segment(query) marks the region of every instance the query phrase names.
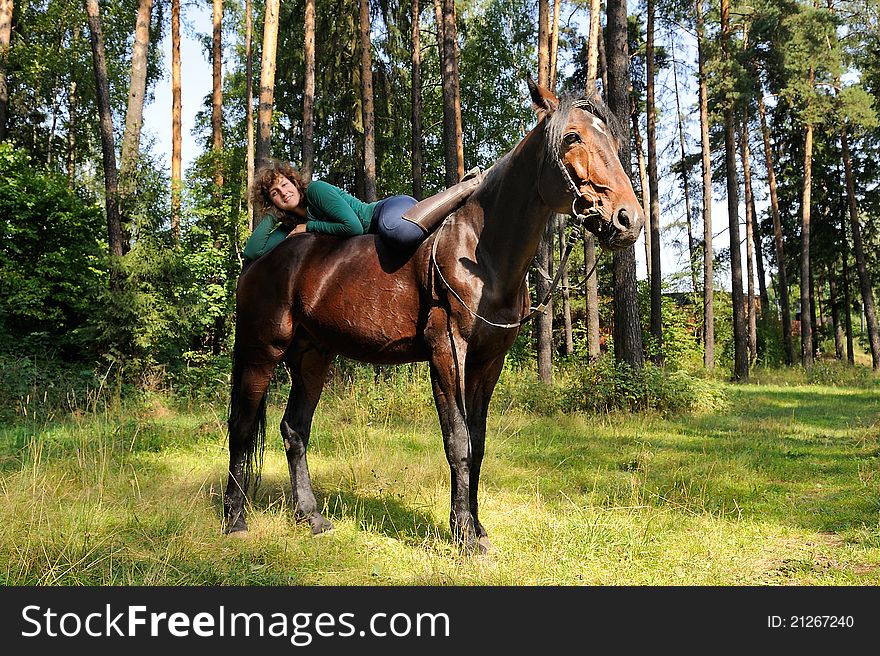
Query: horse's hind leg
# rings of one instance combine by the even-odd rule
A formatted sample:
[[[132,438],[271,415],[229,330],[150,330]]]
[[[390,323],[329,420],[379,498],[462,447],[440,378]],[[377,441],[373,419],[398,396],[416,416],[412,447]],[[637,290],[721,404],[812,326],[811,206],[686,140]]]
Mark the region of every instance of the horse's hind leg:
[[[296,519],[308,520],[314,535],[332,529],[333,525],[319,512],[310,478],[306,455],[313,416],[323,388],[326,375],[333,356],[316,348],[300,329],[285,357],[291,376],[291,389],[281,428],[289,469]]]
[[[248,489],[255,457],[259,458],[265,433],[266,394],[276,362],[244,365],[239,359],[233,372],[233,389],[229,422],[229,450],[230,454],[229,475],[224,497],[224,523],[226,534],[246,532],[248,528],[245,520],[244,503]]]

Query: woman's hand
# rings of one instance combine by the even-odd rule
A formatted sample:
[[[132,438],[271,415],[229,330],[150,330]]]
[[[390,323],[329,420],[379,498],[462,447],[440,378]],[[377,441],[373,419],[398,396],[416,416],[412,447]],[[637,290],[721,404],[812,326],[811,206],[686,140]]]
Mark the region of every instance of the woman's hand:
[[[301,234],[306,232],[306,223],[300,223],[295,226],[287,236],[288,238],[297,234]]]

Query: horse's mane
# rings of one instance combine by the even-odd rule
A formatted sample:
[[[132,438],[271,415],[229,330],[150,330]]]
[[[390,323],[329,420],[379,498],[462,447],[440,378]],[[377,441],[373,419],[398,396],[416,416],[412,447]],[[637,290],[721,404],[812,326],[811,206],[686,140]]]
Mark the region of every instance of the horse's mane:
[[[619,141],[622,133],[622,128],[616,117],[607,107],[597,92],[585,94],[565,94],[559,98],[559,106],[546,121],[545,129],[544,156],[546,162],[557,162],[563,142],[564,133],[568,117],[572,109],[580,109],[596,117],[607,125],[613,137]],[[512,154],[516,147],[497,160],[488,171],[483,184],[492,184],[493,179],[504,174]]]

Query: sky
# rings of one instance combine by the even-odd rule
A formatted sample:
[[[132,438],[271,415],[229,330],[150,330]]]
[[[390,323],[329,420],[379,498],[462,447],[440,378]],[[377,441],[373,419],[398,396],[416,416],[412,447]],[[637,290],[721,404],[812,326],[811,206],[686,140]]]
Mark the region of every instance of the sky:
[[[199,153],[199,148],[192,133],[196,115],[212,85],[212,72],[209,59],[197,37],[210,34],[212,29],[211,8],[207,3],[187,4],[181,10],[182,139],[182,154],[184,177],[189,166]],[[161,46],[163,54],[163,76],[153,89],[153,100],[144,109],[144,131],[155,139],[154,151],[169,172],[171,159],[171,100],[170,78],[171,62],[170,29]],[[696,91],[694,85],[687,86],[693,77],[679,74],[682,97],[682,111],[686,116],[690,113],[688,135],[689,149],[692,153],[699,148],[698,124],[695,117]],[[716,251],[729,247],[726,197],[716,192],[713,199],[712,213],[714,233],[713,245]],[[672,243],[673,235],[666,234],[661,237],[661,267],[664,276],[685,269],[686,261]],[[681,217],[683,210],[664,207],[664,199],[669,196],[680,197],[680,191],[676,190],[678,183],[665,174],[661,162],[661,225],[665,226]],[[658,77],[658,97],[674,108],[674,98],[671,94],[672,76],[667,71]],[[671,144],[669,131],[676,128],[668,115],[659,121],[664,134],[658,134],[658,147],[679,148],[677,139]],[[637,278],[647,279],[644,234],[635,245]],[[695,66],[695,50],[690,48],[685,52],[677,52],[676,59]],[[762,194],[763,190],[759,188],[755,190],[759,214],[767,203]],[[702,236],[702,221],[695,228],[695,239]],[[745,240],[745,227],[740,225],[741,240]],[[741,250],[744,269],[746,260],[744,244]],[[523,83],[524,102],[528,97],[525,83]],[[730,286],[729,278],[722,285],[729,290]],[[255,26],[255,39],[259,32],[260,26]],[[744,216],[741,203],[740,218]]]
[[[205,3],[194,4],[188,3],[181,8],[181,93],[182,115],[182,160],[184,177],[189,166],[199,153],[196,141],[192,133],[195,123],[195,117],[205,97],[212,89],[212,68],[201,44],[197,39],[197,33],[210,34],[212,29],[211,6]],[[171,44],[169,27],[166,37],[160,46],[163,54],[163,76],[153,89],[154,94],[153,101],[144,107],[144,132],[156,139],[154,148],[170,175],[171,161],[171,109],[172,105],[171,86]]]

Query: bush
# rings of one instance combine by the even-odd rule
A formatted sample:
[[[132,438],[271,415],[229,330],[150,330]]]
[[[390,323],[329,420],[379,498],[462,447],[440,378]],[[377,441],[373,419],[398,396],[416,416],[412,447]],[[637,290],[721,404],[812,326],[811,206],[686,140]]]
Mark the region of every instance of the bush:
[[[105,248],[98,237],[104,230],[103,214],[94,199],[68,188],[67,180],[61,175],[32,167],[23,151],[14,149],[9,143],[0,143],[0,343],[6,350],[27,353],[56,351],[68,359],[81,357],[92,350],[88,323],[101,306],[98,297],[108,280],[108,262]]]
[[[46,420],[54,414],[81,411],[94,411],[99,400],[106,400],[106,379],[84,365],[68,364],[35,356],[27,357],[0,353],[0,423],[11,422],[17,418]]]
[[[835,386],[862,387],[869,387],[877,384],[878,380],[870,368],[861,366],[851,366],[844,362],[834,359],[817,359],[811,368],[805,372],[807,382],[811,384]]]
[[[541,381],[536,371],[526,367],[510,366],[506,365],[500,378],[494,394],[491,407],[499,409],[515,409],[544,416],[551,416],[562,410],[560,390],[559,384],[553,385],[548,385]]]
[[[648,363],[639,371],[624,363],[616,363],[609,357],[603,357],[594,363],[579,367],[562,390],[562,409],[566,411],[605,412],[620,410],[670,412],[709,412],[725,407],[726,401],[723,390],[717,382],[696,377],[682,370],[666,370]]]

